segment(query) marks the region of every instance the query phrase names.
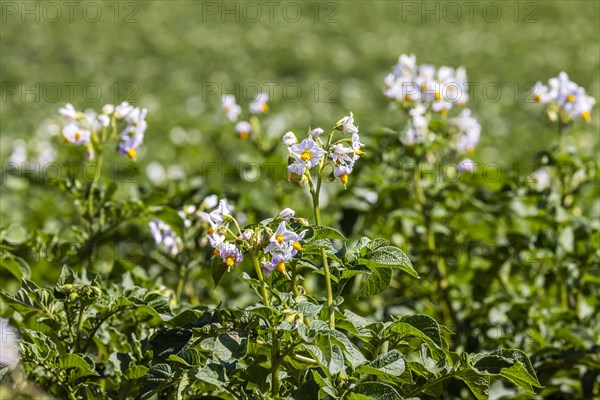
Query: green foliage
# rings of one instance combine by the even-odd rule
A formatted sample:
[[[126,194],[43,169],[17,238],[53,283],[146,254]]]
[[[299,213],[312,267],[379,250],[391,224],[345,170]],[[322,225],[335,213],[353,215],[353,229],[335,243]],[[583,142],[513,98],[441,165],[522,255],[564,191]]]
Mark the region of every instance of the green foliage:
[[[19,348],[19,362],[0,369],[0,397],[76,399],[402,399],[488,399],[594,399],[600,396],[599,320],[600,298],[600,226],[598,222],[598,163],[595,113],[590,124],[549,120],[545,127],[520,98],[530,95],[524,83],[546,78],[563,68],[597,94],[596,53],[598,4],[586,4],[586,12],[560,2],[530,3],[540,11],[538,24],[465,22],[433,26],[416,20],[400,23],[404,2],[322,3],[338,10],[338,23],[254,24],[200,23],[202,2],[177,9],[158,2],[139,3],[139,25],[97,24],[93,57],[89,59],[89,29],[79,24],[37,24],[24,35],[18,19],[3,24],[0,47],[12,56],[2,62],[3,79],[9,84],[27,79],[65,81],[116,81],[108,103],[130,100],[150,108],[148,133],[135,162],[117,155],[102,135],[90,144],[97,157],[90,161],[79,147],[64,145],[51,134],[55,121],[41,121],[55,113],[58,103],[21,101],[10,93],[3,109],[1,206],[0,260],[2,336]],[[472,172],[459,171],[450,119],[436,114],[427,127],[434,138],[429,145],[408,146],[400,140],[408,117],[405,104],[385,104],[378,87],[396,51],[415,51],[423,61],[466,65],[475,83],[501,82],[505,91],[500,102],[471,99],[482,124],[482,146],[472,157],[479,166]],[[281,133],[346,114],[351,104],[367,146],[346,184],[331,172],[332,163],[319,162],[301,189],[288,182]],[[235,137],[234,127],[220,109],[220,94],[206,100],[203,83],[233,85],[249,79],[303,84],[299,102],[274,97],[270,115],[248,117],[255,134],[245,141]],[[230,266],[208,241],[212,227],[205,214],[216,210],[207,197],[214,193],[237,206],[217,229],[244,257]],[[281,222],[296,236],[304,234],[293,258],[267,272],[264,265],[274,259],[265,249]],[[35,156],[44,149],[55,149],[55,165],[73,165],[73,173],[50,178],[37,172]],[[155,243],[147,225],[160,219],[179,241]],[[337,102],[327,102],[306,86],[316,83],[320,91],[333,70]],[[323,148],[351,141],[335,124]],[[27,168],[8,169],[24,138]],[[133,82],[140,95],[133,99],[117,87]],[[355,26],[368,15],[373,24],[369,34]],[[261,167],[260,179],[248,178],[246,166]],[[277,213],[292,206],[298,214],[285,219]],[[304,15],[313,15],[315,3],[301,3]],[[290,46],[291,25],[303,40]],[[94,102],[63,98],[82,109]],[[96,60],[117,60],[108,72]],[[456,40],[440,40],[450,27]],[[97,180],[85,175],[100,164]],[[532,68],[514,68],[515,59]]]

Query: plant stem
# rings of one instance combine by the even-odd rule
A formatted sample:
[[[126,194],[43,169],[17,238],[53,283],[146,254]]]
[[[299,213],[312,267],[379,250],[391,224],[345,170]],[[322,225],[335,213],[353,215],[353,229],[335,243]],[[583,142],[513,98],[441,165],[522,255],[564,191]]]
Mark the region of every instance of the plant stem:
[[[179,278],[177,286],[175,295],[178,302],[180,302],[185,282],[186,274],[187,269],[185,265],[180,265],[179,268]]]
[[[568,277],[568,272],[562,268],[562,258],[559,253],[560,242],[557,240],[555,251],[557,274],[557,279],[559,286],[561,305],[564,309],[570,308],[570,303],[568,300],[568,285],[567,281]],[[565,172],[562,167],[562,162],[559,158],[556,163],[557,172],[559,176],[560,190],[559,189],[560,197],[560,207],[565,207],[565,202],[567,195],[567,186]],[[558,153],[562,154],[564,150],[564,139],[566,127],[559,116],[558,123],[558,134],[559,136]],[[560,237],[561,231],[560,222],[557,228],[557,238]]]
[[[293,358],[299,361],[313,365],[319,364],[314,359],[302,356],[298,354],[293,354],[292,357]]]
[[[296,299],[299,295],[299,292],[297,284],[297,272],[296,263],[292,261],[291,266],[291,272],[292,270],[291,280],[292,290]]]
[[[335,318],[333,304],[333,292],[331,282],[331,277],[328,262],[326,251],[323,247],[320,249],[323,264],[327,295],[328,317],[330,329],[335,329]],[[319,193],[321,181],[321,174],[319,172],[317,187],[315,190],[310,174],[308,174],[308,180],[313,203],[313,208],[315,219],[316,226],[321,226],[321,220],[319,204]]]
[[[271,356],[272,360],[271,364],[272,384],[271,392],[273,397],[276,398],[279,394],[279,373],[278,375],[279,367],[279,345],[277,333],[274,326],[272,326],[272,335],[273,339]]]
[[[256,273],[261,285],[261,292],[265,306],[269,307],[270,305],[269,298],[267,293],[266,286],[260,265],[259,264],[258,256],[254,253],[252,252],[251,254]]]
[[[426,231],[427,239],[427,248],[432,257],[432,264],[435,269],[438,276],[438,288],[445,306],[444,309],[444,323],[450,320],[457,329],[460,329],[461,323],[456,312],[453,308],[451,298],[449,294],[446,267],[444,259],[436,254],[435,232],[431,224],[431,219],[427,213],[426,208],[426,198],[421,183],[420,163],[417,163],[415,171],[413,175],[414,179],[414,185],[417,199],[421,207],[421,211]]]
[[[78,350],[82,349],[81,348],[81,339],[83,327],[84,320],[83,319],[85,308],[84,304],[80,301],[80,311],[78,319],[77,330],[77,341],[76,345]]]
[[[453,372],[449,374],[433,380],[427,383],[421,387],[417,389],[414,390],[408,394],[403,397],[405,398],[409,398],[413,397],[429,388],[450,378],[456,376],[470,372],[467,370],[458,370],[460,371]]]

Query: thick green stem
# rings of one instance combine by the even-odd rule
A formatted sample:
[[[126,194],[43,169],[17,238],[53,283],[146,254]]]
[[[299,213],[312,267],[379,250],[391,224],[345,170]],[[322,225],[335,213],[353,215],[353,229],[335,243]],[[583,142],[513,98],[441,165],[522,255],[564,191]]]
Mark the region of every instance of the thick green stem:
[[[96,174],[93,178],[88,195],[88,212],[90,220],[92,220],[94,216],[94,193],[96,189],[98,181],[102,177],[102,172],[103,154],[101,146],[98,151],[97,163],[98,169],[96,170]]]
[[[272,382],[271,393],[274,398],[278,397],[279,393],[279,365],[280,361],[279,354],[279,345],[277,333],[274,326],[272,328],[272,335],[273,339],[271,357],[272,361],[271,366]]]
[[[444,323],[452,322],[456,329],[460,329],[461,323],[456,312],[453,308],[451,298],[449,294],[446,267],[444,259],[436,254],[436,250],[435,233],[426,210],[426,198],[421,183],[420,163],[417,163],[414,173],[414,185],[417,199],[420,205],[427,236],[427,248],[432,258],[432,264],[435,269],[438,276],[438,288],[444,304]]]
[[[335,329],[335,319],[333,303],[333,292],[331,282],[331,278],[326,251],[324,248],[321,248],[321,256],[323,264],[326,288],[327,290],[327,301],[329,325],[330,329]],[[321,220],[319,204],[319,193],[321,181],[321,177],[319,173],[319,177],[316,190],[313,184],[311,177],[308,175],[310,189],[313,202],[313,208],[315,219],[316,226],[321,226]]]
[[[268,295],[266,288],[266,285],[259,262],[258,257],[256,254],[252,253],[252,258],[255,269],[255,271],[259,280],[261,287],[261,292],[265,306],[269,307],[270,303]]]
[[[567,281],[568,277],[568,272],[562,266],[561,256],[559,253],[559,244],[557,243],[555,250],[556,265],[560,296],[561,301],[561,305],[564,309],[568,309],[570,305],[568,298],[568,285]],[[565,202],[567,195],[567,185],[565,173],[562,166],[562,162],[559,158],[556,163],[560,186],[559,190],[560,196],[560,207],[565,207]],[[560,117],[558,123],[558,133],[559,137],[558,142],[558,150],[559,154],[562,154],[564,150],[564,140],[566,127]],[[561,231],[560,224],[557,228],[557,237],[560,237]]]
[[[83,319],[85,308],[84,304],[80,301],[80,310],[78,319],[77,330],[77,341],[76,345],[78,350],[82,349],[81,348],[81,340],[83,327],[84,319]]]
[[[296,299],[299,295],[299,290],[297,284],[297,270],[296,263],[292,261],[291,268],[292,273],[291,276],[291,280],[292,290]]]

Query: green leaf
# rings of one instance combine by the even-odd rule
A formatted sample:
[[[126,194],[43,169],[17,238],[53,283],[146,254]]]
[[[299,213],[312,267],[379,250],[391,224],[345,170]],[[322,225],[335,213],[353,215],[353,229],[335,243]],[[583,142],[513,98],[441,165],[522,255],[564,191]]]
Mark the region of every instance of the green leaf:
[[[246,337],[240,337],[239,335],[231,333],[224,333],[216,337],[203,342],[203,347],[204,349],[207,343],[211,351],[212,349],[213,357],[221,361],[229,361],[243,358],[246,354],[248,347],[248,341]]]
[[[328,376],[336,375],[343,370],[345,366],[343,353],[340,347],[336,345],[332,345],[328,335],[322,335],[319,339],[316,346],[307,344],[304,346],[320,365]]]
[[[499,375],[531,393],[534,393],[534,387],[540,388],[542,387],[539,382],[529,359],[526,354],[519,350],[513,349],[500,349],[488,354],[481,354],[474,357],[473,364],[473,368],[477,371],[483,374],[494,375]]]
[[[366,359],[357,347],[352,343],[348,337],[341,332],[333,329],[330,333],[330,338],[334,343],[339,345],[342,349],[348,361],[349,361],[353,368],[356,368],[368,361]]]
[[[218,285],[223,276],[228,269],[227,265],[226,265],[220,257],[215,257],[212,259],[211,266],[211,273],[215,287],[215,289]]]
[[[501,370],[500,375],[522,388],[531,393],[535,393],[534,387],[542,388],[541,384],[538,381],[534,374],[533,376],[528,372],[526,367],[524,364],[517,360],[512,367],[506,368]]]
[[[374,239],[367,244],[367,248],[372,251],[384,246],[388,246],[389,245],[389,241],[384,239]]]
[[[481,375],[472,370],[467,373],[463,373],[456,376],[459,379],[466,383],[469,388],[478,400],[488,400],[489,396],[489,392],[490,378],[487,376]]]
[[[357,371],[364,374],[370,374],[378,376],[385,379],[389,376],[400,376],[405,370],[406,366],[403,355],[395,349],[380,356],[374,360],[366,364],[359,367]]]
[[[68,353],[60,356],[59,366],[63,369],[74,368],[80,368],[86,370],[93,370],[93,366],[91,365],[80,356],[76,354]]]
[[[191,329],[179,328],[166,328],[158,330],[150,341],[150,344],[156,355],[166,360],[170,355],[179,353],[188,342],[192,336],[193,331]]]
[[[399,338],[410,337],[415,337],[420,339],[432,346],[431,351],[437,361],[445,357],[443,350],[448,345],[442,340],[439,324],[432,318],[426,315],[420,315],[406,316],[395,322],[390,327],[391,331],[399,334]]]
[[[0,265],[13,275],[13,276],[19,280],[24,279],[29,279],[31,275],[31,270],[28,264],[21,257],[10,256],[5,258],[0,259]]]
[[[388,268],[380,268],[370,267],[371,273],[367,277],[362,287],[360,295],[363,297],[366,297],[376,295],[382,292],[387,289],[390,285],[392,280],[392,270]]]
[[[167,364],[156,364],[149,370],[143,378],[141,387],[139,392],[140,394],[139,398],[147,398],[151,395],[167,387],[172,384],[173,373],[170,366]]]
[[[400,395],[391,385],[381,382],[364,382],[355,386],[347,398],[350,400],[398,400],[403,398]]]
[[[142,378],[149,370],[146,366],[137,365],[131,367],[127,369],[123,375],[126,380],[134,380]]]
[[[213,385],[217,387],[222,387],[226,382],[225,372],[223,367],[220,364],[211,363],[204,367],[199,370],[195,377],[204,382]]]
[[[318,240],[323,239],[331,239],[348,240],[342,233],[335,229],[330,227],[324,226],[312,226],[309,230],[305,239],[308,243]]]
[[[402,250],[394,246],[384,246],[376,249],[376,250],[366,253],[363,257],[358,260],[357,264],[365,265],[370,268],[392,268],[401,270],[416,278],[419,278],[419,276],[412,266],[411,262]]]

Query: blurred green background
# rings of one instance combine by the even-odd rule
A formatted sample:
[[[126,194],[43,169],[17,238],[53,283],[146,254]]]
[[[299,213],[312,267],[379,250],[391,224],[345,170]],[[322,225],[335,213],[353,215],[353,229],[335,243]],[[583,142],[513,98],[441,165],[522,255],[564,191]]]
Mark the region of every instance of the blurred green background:
[[[369,133],[387,127],[401,132],[406,121],[398,113],[390,112],[381,92],[383,79],[402,53],[415,53],[418,62],[467,68],[469,80],[476,83],[469,104],[482,123],[482,139],[474,160],[503,163],[528,162],[534,153],[556,139],[551,127],[542,121],[540,106],[526,102],[532,82],[546,81],[563,70],[594,97],[599,99],[600,83],[600,2],[594,1],[450,2],[368,1],[312,2],[217,2],[211,1],[75,2],[71,8],[59,2],[2,2],[1,48],[2,102],[1,117],[2,161],[10,160],[17,140],[24,140],[29,152],[41,152],[40,147],[55,145],[59,154],[67,152],[58,137],[43,138],[56,129],[57,109],[69,100],[79,109],[90,107],[99,110],[105,103],[125,100],[149,108],[149,128],[139,157],[140,179],[144,181],[152,170],[165,180],[194,176],[202,162],[242,160],[253,148],[240,145],[218,104],[222,93],[235,93],[244,109],[257,89],[272,90],[271,109],[264,121],[267,133],[276,138],[288,130],[303,132],[310,126],[329,126],[352,110],[368,147],[378,145],[369,141]],[[34,212],[43,219],[49,208],[30,206],[37,201],[32,190],[15,182],[1,187],[5,200],[20,190],[29,214],[26,219],[12,201],[4,201],[1,209],[2,225],[21,221],[35,224]],[[590,155],[598,148],[598,113],[594,111],[591,124],[577,124],[577,148]],[[53,207],[58,214],[62,208],[58,199]],[[277,157],[285,156],[283,145]]]

